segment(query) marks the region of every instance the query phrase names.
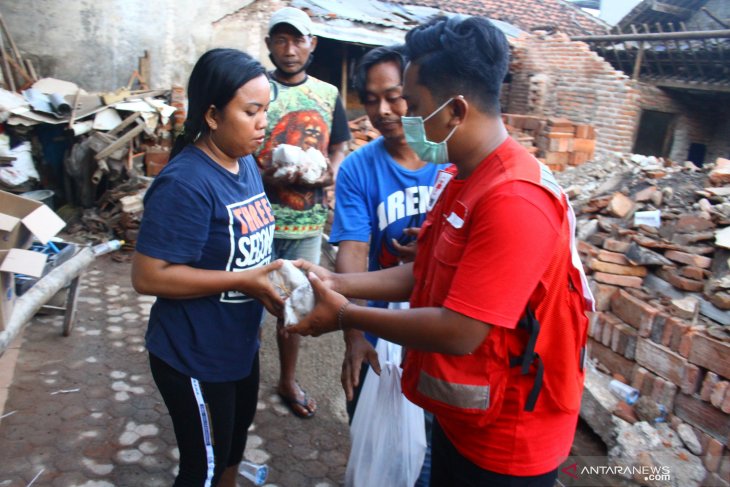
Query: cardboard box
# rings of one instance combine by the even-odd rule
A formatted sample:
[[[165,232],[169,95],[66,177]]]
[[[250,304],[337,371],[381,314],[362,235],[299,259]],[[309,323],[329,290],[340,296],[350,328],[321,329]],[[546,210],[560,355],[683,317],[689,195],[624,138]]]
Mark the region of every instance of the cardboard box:
[[[41,278],[46,275],[54,269],[69,260],[76,253],[77,245],[67,242],[55,242],[54,246],[58,249],[58,253],[51,253],[47,245],[43,245],[35,241],[29,250],[46,255],[47,259],[40,277],[24,273],[15,275],[15,287],[17,297],[21,296],[27,291]]]
[[[33,237],[45,244],[65,226],[65,222],[49,208],[41,202],[21,197],[4,191],[0,191],[0,251],[15,248],[26,249],[30,247]]]
[[[41,253],[20,249],[11,249],[9,250],[0,250],[0,291],[2,294],[0,298],[0,331],[4,330],[10,318],[15,302],[16,297],[15,284],[15,273],[22,274],[38,277],[42,275],[45,266],[47,255]]]

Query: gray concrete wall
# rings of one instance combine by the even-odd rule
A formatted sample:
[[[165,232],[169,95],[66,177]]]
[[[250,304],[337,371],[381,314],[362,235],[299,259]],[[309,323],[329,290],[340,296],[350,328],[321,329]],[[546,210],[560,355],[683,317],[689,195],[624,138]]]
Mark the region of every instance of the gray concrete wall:
[[[251,4],[254,0],[227,0],[207,1],[185,0],[1,0],[0,11],[22,55],[34,61],[40,77],[50,76],[74,82],[89,91],[110,91],[126,85],[145,50],[150,52],[152,69],[151,86],[155,88],[168,88],[173,83],[185,84],[194,63],[201,54],[212,47],[237,47],[256,55],[261,51],[262,42],[254,37],[261,35],[258,29],[228,30],[224,36],[217,36],[215,26],[236,12]],[[233,45],[237,32],[243,32],[241,43]],[[256,16],[268,22],[268,15],[261,14]],[[254,2],[268,4],[270,0]]]

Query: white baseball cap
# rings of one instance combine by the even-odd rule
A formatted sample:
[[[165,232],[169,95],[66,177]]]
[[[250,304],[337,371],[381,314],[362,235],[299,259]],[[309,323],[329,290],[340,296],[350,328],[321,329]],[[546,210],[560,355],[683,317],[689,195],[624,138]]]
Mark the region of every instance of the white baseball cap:
[[[289,24],[299,31],[303,35],[308,36],[312,35],[313,28],[313,24],[309,16],[303,11],[299,9],[291,7],[284,7],[273,14],[269,22],[269,32],[270,34],[274,27],[280,24]]]

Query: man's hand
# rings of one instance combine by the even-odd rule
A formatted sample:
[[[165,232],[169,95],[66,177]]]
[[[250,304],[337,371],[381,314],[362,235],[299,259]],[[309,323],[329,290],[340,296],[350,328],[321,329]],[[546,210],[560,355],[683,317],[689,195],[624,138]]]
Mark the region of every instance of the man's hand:
[[[392,239],[392,243],[396,251],[398,252],[400,261],[403,263],[414,262],[417,251],[417,238],[420,232],[420,227],[410,227],[403,230],[404,234],[415,238],[406,245],[401,245],[396,239]]]
[[[297,324],[286,329],[286,333],[297,333],[306,336],[319,336],[325,333],[340,330],[340,325],[338,322],[338,314],[345,304],[349,304],[347,298],[329,288],[325,282],[317,276],[314,272],[309,272],[309,279],[313,289],[315,297],[315,305],[313,310]]]
[[[309,275],[311,273],[315,274],[324,284],[328,288],[336,292],[341,293],[339,286],[338,274],[334,273],[323,267],[312,263],[303,259],[292,260],[294,266],[302,270],[305,274]]]
[[[354,396],[354,389],[359,383],[362,364],[367,361],[375,372],[379,375],[381,370],[377,353],[373,347],[360,330],[346,330],[344,334],[346,346],[345,356],[343,360],[341,378],[342,387],[346,395],[347,401],[352,401]]]

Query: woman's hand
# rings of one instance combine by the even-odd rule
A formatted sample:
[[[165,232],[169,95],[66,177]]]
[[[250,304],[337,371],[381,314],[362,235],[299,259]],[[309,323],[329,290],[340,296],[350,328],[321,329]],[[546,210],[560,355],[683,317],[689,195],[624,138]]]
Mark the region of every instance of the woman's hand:
[[[244,279],[241,285],[237,290],[243,292],[249,296],[260,301],[272,315],[281,318],[283,313],[284,302],[268,277],[269,273],[280,268],[283,264],[283,260],[277,260],[267,265],[239,272]]]
[[[309,272],[309,279],[313,289],[315,297],[315,305],[312,311],[297,324],[286,329],[286,333],[296,333],[306,336],[319,336],[325,333],[340,330],[340,323],[338,323],[338,315],[346,304],[350,304],[347,298],[329,288],[325,282],[321,279],[313,272]]]

